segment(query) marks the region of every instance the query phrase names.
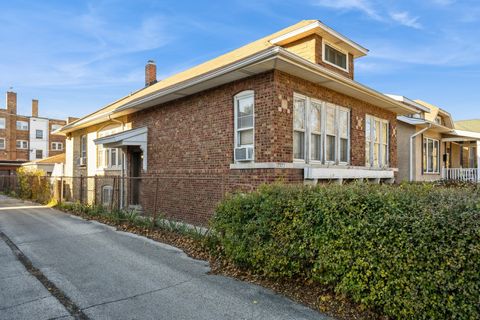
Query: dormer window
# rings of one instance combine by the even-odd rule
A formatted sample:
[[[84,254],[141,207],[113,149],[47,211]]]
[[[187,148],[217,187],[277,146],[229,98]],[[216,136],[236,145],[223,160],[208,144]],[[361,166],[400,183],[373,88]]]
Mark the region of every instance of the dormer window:
[[[339,50],[330,45],[330,44],[323,42],[323,53],[322,58],[324,62],[334,66],[344,71],[348,72],[348,66],[347,57],[348,57],[347,53]]]
[[[443,125],[443,122],[441,117],[437,116],[435,119],[435,123],[441,125]]]

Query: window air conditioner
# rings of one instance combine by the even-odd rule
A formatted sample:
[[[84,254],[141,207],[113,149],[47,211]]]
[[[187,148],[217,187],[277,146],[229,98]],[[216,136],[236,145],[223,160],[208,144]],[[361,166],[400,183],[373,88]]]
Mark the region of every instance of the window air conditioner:
[[[235,155],[235,161],[252,161],[254,157],[254,151],[252,146],[248,147],[239,147],[235,148],[234,157]]]

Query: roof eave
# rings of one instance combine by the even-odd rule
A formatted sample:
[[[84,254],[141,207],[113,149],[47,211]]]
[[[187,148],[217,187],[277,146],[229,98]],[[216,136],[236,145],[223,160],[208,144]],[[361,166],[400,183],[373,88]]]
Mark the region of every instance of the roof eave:
[[[271,39],[270,42],[275,45],[283,45],[291,41],[292,38],[295,39],[302,35],[308,35],[314,33],[317,29],[327,33],[333,37],[339,39],[353,49],[355,58],[367,55],[369,50],[358,44],[347,37],[329,27],[321,22],[317,20],[307,25],[287,33],[275,38]]]

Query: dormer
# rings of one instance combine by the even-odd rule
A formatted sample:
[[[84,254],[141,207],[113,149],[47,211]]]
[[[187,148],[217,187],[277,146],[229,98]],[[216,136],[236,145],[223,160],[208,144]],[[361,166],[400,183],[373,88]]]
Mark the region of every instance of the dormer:
[[[270,43],[280,46],[312,62],[323,66],[328,69],[351,79],[354,79],[354,60],[367,54],[369,50],[366,49],[317,20],[313,20],[310,24],[284,34],[270,40]]]

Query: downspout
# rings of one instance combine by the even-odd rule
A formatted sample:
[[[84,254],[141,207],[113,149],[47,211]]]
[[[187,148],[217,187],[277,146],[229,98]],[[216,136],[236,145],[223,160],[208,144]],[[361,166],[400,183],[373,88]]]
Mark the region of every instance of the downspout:
[[[125,175],[125,171],[126,159],[125,154],[123,148],[120,148],[121,150],[122,163],[121,168],[121,176],[122,178],[120,186],[120,209],[123,209],[124,201],[124,191]],[[110,114],[109,113],[108,117],[110,121],[115,122],[121,124],[122,128],[122,133],[124,130],[125,125],[123,121],[116,119],[112,119]]]
[[[414,165],[413,150],[413,142],[416,137],[422,134],[428,130],[432,127],[432,124],[429,124],[429,126],[412,135],[410,138],[409,144],[410,152],[409,157],[410,155],[409,168],[409,173],[410,177],[409,178],[410,182],[412,182],[414,181],[413,170]]]

